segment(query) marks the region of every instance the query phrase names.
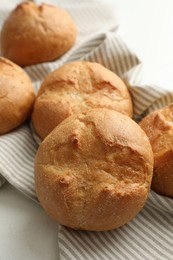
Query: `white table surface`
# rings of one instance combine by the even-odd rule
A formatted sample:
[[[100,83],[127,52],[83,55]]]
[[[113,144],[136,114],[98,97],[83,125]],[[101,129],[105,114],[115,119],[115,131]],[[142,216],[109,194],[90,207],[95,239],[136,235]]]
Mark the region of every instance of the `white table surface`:
[[[173,1],[171,0],[115,0],[115,4],[117,9],[120,23],[119,33],[125,41],[138,55],[144,63],[146,68],[146,72],[149,82],[154,83],[167,88],[173,89],[173,16]],[[57,224],[46,215],[40,206],[36,204],[8,184],[5,184],[0,191],[0,260],[51,260],[58,259]]]

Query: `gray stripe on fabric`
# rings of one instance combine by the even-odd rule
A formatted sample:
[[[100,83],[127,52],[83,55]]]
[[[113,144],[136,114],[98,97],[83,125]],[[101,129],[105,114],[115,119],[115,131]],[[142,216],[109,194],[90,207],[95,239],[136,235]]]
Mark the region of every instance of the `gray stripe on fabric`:
[[[122,238],[117,232],[118,228],[117,230],[108,232],[105,232],[102,234],[105,239],[106,242],[107,240],[109,244],[112,248],[113,251],[114,249],[115,254],[118,254],[119,259],[129,259],[130,255],[126,250],[123,249],[125,249],[124,246],[124,242],[122,243],[120,243],[121,238]]]
[[[96,51],[95,53],[97,57],[98,62],[99,62],[104,66],[109,69],[112,70],[111,65],[107,56],[106,55],[105,51],[103,50],[105,50],[105,46],[103,45],[102,45],[97,49],[97,53]]]
[[[141,242],[143,239],[143,243],[145,242],[150,248],[149,247],[150,252],[153,251],[153,255],[165,257],[167,257],[169,256],[167,255],[165,250],[163,253],[162,249],[161,251],[162,245],[154,234],[145,226],[141,225],[142,221],[141,222],[141,218],[136,218],[134,222],[133,223],[133,230],[135,227],[136,232],[138,232],[138,230],[143,231],[139,234],[140,236]],[[132,229],[132,224],[131,227]],[[164,246],[163,248],[165,249]],[[166,259],[168,258],[164,258]],[[138,237],[139,239],[139,236]]]
[[[73,248],[77,249],[77,250],[81,257],[87,260],[91,258],[90,257],[85,248],[84,244],[81,244],[80,240],[76,238],[77,239],[74,239],[75,233],[75,231],[72,236],[70,228],[69,230],[67,230],[64,228],[61,233],[65,238],[67,240],[68,240]],[[65,232],[66,231],[68,232]]]
[[[95,256],[95,259],[104,259],[100,251],[100,249],[95,242],[94,244],[92,240],[91,242],[91,234],[90,236],[89,232],[78,232],[78,237],[79,235],[80,239],[84,241],[90,250],[92,249]]]
[[[97,235],[96,237],[94,232],[87,232],[88,237],[92,242],[99,250],[102,255],[103,259],[106,259],[108,257],[107,250],[104,246],[104,245],[100,239],[98,239]],[[110,257],[109,259],[111,259]]]
[[[128,55],[129,57],[129,51],[126,47],[121,41],[121,44],[119,40],[117,37],[116,42],[117,47],[119,50],[121,63],[122,63],[123,70],[123,74],[135,65],[136,64],[132,64],[134,63],[130,61]]]
[[[135,234],[134,229],[132,233],[132,231],[129,226],[125,226],[124,228],[121,228],[118,230],[117,231],[119,238],[119,243],[123,244],[122,245],[122,251],[124,247],[124,246],[128,245],[128,249],[129,247],[132,252],[131,257],[131,259],[136,259],[139,255],[140,257],[146,255],[147,251],[147,248],[140,247],[143,245],[143,241],[140,240],[140,238],[139,234]],[[110,235],[111,235],[114,240],[115,238],[115,234],[116,236],[118,235],[114,232],[111,232]],[[125,251],[128,252],[129,252],[129,250]],[[135,245],[134,243],[135,240]]]
[[[26,73],[30,76],[33,82],[36,81],[41,81],[42,78],[40,73],[35,66],[34,68],[26,67],[28,68],[25,68]]]
[[[74,260],[78,259],[73,253],[73,251],[69,250],[68,246],[65,244],[63,239],[59,238],[59,249],[60,259],[63,260],[63,259],[66,260]]]
[[[108,240],[105,240],[104,236],[102,235],[106,233],[107,232],[96,232],[95,235],[96,238],[101,242],[106,254],[108,255],[110,260],[112,259],[114,260],[114,258],[112,258],[115,254],[115,247],[114,250],[108,242]]]
[[[165,238],[165,241],[172,246],[172,243],[170,242],[173,236],[172,231],[164,227],[167,226],[173,226],[173,221],[168,221],[159,215],[158,216],[159,212],[154,210],[150,210],[150,208],[148,207],[146,207],[146,211],[144,212],[143,213],[144,219],[144,223],[146,219],[150,225],[148,226],[151,226],[150,222],[151,216],[155,222],[155,225],[159,232],[160,230],[161,232],[161,237]],[[153,224],[152,225],[153,227]]]
[[[22,175],[17,173],[19,173],[19,169],[14,166],[12,171],[10,165],[4,167],[3,164],[0,168],[0,171],[1,173],[5,178],[7,180],[12,184],[17,183],[21,185],[19,186],[24,188],[22,190],[25,191],[26,189],[26,196],[28,192],[33,198],[33,196],[36,197],[35,192],[34,186],[34,182],[32,178],[29,180],[25,178],[27,177],[23,175],[25,175],[29,172],[27,171],[21,170],[23,174]],[[8,174],[6,174],[6,171],[8,171]],[[8,161],[5,162],[8,163]],[[19,189],[21,190],[21,188]]]
[[[129,50],[125,44],[117,38],[117,42],[116,40],[118,46],[119,46],[120,51],[121,49],[122,57],[123,59],[126,67],[125,70],[127,71],[129,70],[137,64],[131,59],[130,58],[131,54]]]
[[[114,49],[115,54],[114,52],[114,60],[116,68],[116,69],[115,73],[119,76],[121,77],[123,74],[123,68],[121,59],[119,54],[119,50],[117,46],[116,41],[114,42],[110,41],[110,47],[113,51]]]
[[[80,231],[76,231],[78,232],[72,231],[70,229],[71,235],[72,237],[76,237],[75,238],[78,242],[79,243],[80,243],[83,248],[87,251],[89,251],[90,255],[92,258],[92,259],[96,259],[94,258],[95,256],[91,250],[89,250],[90,247],[85,244],[82,238],[82,233],[81,235],[81,239],[79,239],[79,235],[78,235]],[[89,236],[94,236],[94,238],[101,233],[101,234],[105,232],[94,232],[89,234],[91,235]],[[106,250],[106,257],[107,255],[108,253],[110,258],[111,256],[109,250],[106,249],[105,252]],[[86,231],[82,232],[85,233],[85,232]],[[105,244],[103,243],[102,243],[103,245]],[[102,239],[101,241],[103,241]],[[104,248],[105,250],[105,247]],[[113,254],[113,251],[112,252]]]
[[[10,172],[10,170],[8,176],[3,169],[3,168],[0,167],[0,171],[3,176],[6,176],[6,180],[12,185],[15,187],[27,196],[31,198],[32,200],[37,201],[37,197],[34,190],[32,189],[34,188],[27,185],[23,184],[23,178],[21,181],[21,178],[18,178],[17,175],[14,175],[13,177],[13,172]]]
[[[162,196],[155,193],[156,192],[151,191],[149,195],[149,201],[148,199],[147,204],[151,205],[161,210],[163,210],[170,214],[171,212],[173,215],[173,200],[170,198],[166,197],[162,197]]]
[[[149,257],[153,256],[154,258],[157,254],[157,249],[155,254],[155,251],[152,244],[152,241],[145,232],[144,234],[143,231],[142,227],[139,228],[134,219],[131,223],[130,221],[129,223],[125,229],[122,229],[122,231],[129,239],[129,244],[136,249],[140,249],[140,255],[143,251],[143,255],[147,255]],[[143,227],[144,229],[146,228],[144,227]],[[135,242],[135,243],[133,242],[134,240]],[[159,257],[159,254],[158,255]]]
[[[143,212],[144,212],[143,214],[143,218],[140,218],[139,221],[141,225],[142,223],[142,226],[148,225],[147,226],[145,230],[148,230],[149,233],[150,231],[152,235],[150,236],[157,235],[155,236],[156,238],[157,244],[166,249],[169,250],[169,245],[170,241],[167,239],[166,238],[162,232],[162,228],[158,229],[159,227],[159,226],[157,222],[151,224],[151,221],[157,221],[155,220],[157,219],[153,218],[153,214],[149,214],[152,213],[148,211],[148,219],[147,217],[146,219],[147,211],[147,210],[144,209]],[[164,240],[160,239],[163,238],[164,238]],[[166,225],[166,221],[164,221],[165,223]],[[154,211],[153,212],[154,214]]]
[[[16,140],[9,138],[9,141],[8,139],[3,141],[1,144],[0,150],[1,149],[6,149],[10,156],[11,153],[11,156],[19,156],[18,158],[19,162],[21,159],[19,155],[22,155],[20,156],[25,157],[25,160],[30,164],[32,164],[33,160],[33,155],[35,155],[35,149],[29,149],[29,147],[24,148],[23,142],[22,144],[20,144],[20,140],[19,139],[17,143],[17,137]],[[17,145],[17,147],[14,155],[13,145]],[[30,144],[26,142],[25,145],[31,146],[30,145]],[[25,151],[23,154],[23,150],[25,149]],[[9,144],[10,141],[10,146]]]
[[[9,183],[13,184],[16,183],[20,185],[20,187],[23,187],[23,190],[24,192],[26,188],[26,193],[32,194],[32,198],[33,196],[35,197],[34,183],[31,181],[33,180],[29,181],[25,179],[27,178],[23,177],[24,174],[26,174],[28,173],[24,171],[22,172],[24,173],[21,177],[21,175],[18,174],[18,169],[15,169],[15,165],[13,171],[10,170],[10,166],[6,167],[1,166],[0,169],[1,175],[2,173],[4,177],[5,175],[6,180],[10,182]],[[3,173],[6,171],[10,172],[9,173],[8,175]],[[7,161],[6,163],[8,163]]]
[[[172,218],[173,214],[172,216],[171,212],[166,211],[166,210],[156,206],[150,206],[148,205],[150,204],[146,205],[147,209],[149,208],[147,207],[150,207],[152,210],[153,213],[154,211],[158,213],[160,217],[162,217],[164,220],[166,225],[167,225],[172,222]]]
[[[91,41],[89,41],[82,43],[77,47],[76,48],[69,58],[68,61],[68,62],[80,59],[84,59],[85,55],[88,55],[96,48],[101,44],[105,37],[105,35],[103,34],[100,35],[96,37],[98,38],[91,39]],[[83,51],[83,56],[82,54]]]
[[[68,240],[67,242],[65,238],[62,239],[60,236],[58,240],[60,244],[59,247],[60,248],[61,248],[61,251],[63,249],[60,247],[62,247],[63,246],[65,250],[64,250],[59,252],[61,253],[64,252],[66,256],[66,257],[70,255],[74,257],[74,258],[69,257],[69,258],[66,259],[72,259],[81,260],[80,255],[78,255],[78,253],[75,248],[70,247],[70,244]]]
[[[139,63],[140,64],[138,64],[134,67],[132,69],[131,68],[129,72],[125,73],[125,79],[127,78],[126,82],[130,84],[128,85],[135,85],[133,86],[137,85],[135,86],[141,85],[142,79],[142,67],[143,65]]]

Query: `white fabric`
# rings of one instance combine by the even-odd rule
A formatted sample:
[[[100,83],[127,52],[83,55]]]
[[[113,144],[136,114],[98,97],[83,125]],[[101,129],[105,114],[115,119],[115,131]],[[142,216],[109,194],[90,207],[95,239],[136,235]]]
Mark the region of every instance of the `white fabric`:
[[[75,46],[57,61],[45,63],[24,68],[31,78],[35,88],[37,90],[46,75],[63,64],[67,62],[79,59],[98,62],[119,75],[126,83],[130,91],[133,100],[134,108],[134,119],[138,121],[143,116],[149,112],[173,101],[173,93],[153,85],[147,85],[141,80],[142,67],[142,63],[130,49],[126,45],[116,31],[117,27],[116,11],[114,6],[107,2],[92,1],[63,1],[61,5],[71,13],[77,23],[78,29],[78,39]],[[61,259],[167,259],[173,259],[173,200],[169,198],[158,195],[151,190],[149,197],[145,206],[139,214],[129,223],[118,229],[107,232],[90,232],[74,231],[59,225],[59,231],[57,235]],[[34,186],[34,160],[38,145],[38,137],[33,131],[29,121],[8,134],[0,136],[0,180],[2,175],[13,185],[27,196],[37,201]],[[14,1],[0,9],[0,25],[10,10],[10,6],[14,5]]]

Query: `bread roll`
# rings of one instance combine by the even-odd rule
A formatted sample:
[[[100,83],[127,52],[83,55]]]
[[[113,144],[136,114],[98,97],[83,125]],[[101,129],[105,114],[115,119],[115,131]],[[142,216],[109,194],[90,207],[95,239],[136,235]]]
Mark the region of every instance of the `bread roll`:
[[[11,60],[17,64],[22,66],[34,64],[53,60],[59,57],[72,47],[74,45],[76,38],[76,26],[73,20],[69,14],[64,10],[56,6],[48,4],[44,4],[38,5],[34,3],[30,2],[23,2],[16,7],[10,14],[4,23],[2,27],[1,38],[1,51],[2,55]]]
[[[142,208],[147,198],[150,186],[153,170],[153,155],[149,141],[143,130],[129,117],[118,112],[111,110],[98,108],[91,110],[85,114],[79,114],[69,117],[56,127],[45,139],[40,146],[36,155],[35,164],[35,182],[36,192],[43,207],[49,215],[63,225],[76,229],[99,231],[114,229],[130,221]]]
[[[152,183],[152,189],[158,193],[166,196],[173,197],[173,104],[170,105],[158,110],[151,113],[143,119],[140,123],[140,125],[145,132],[148,136],[153,150],[154,156],[154,173]]]
[[[87,111],[93,108],[101,108],[103,107],[121,112],[131,117],[132,115],[132,101],[128,89],[120,78],[115,74],[98,63],[94,63],[83,61],[77,61],[66,64],[48,75],[41,86],[37,96],[32,117],[34,127],[39,136],[43,139],[63,120],[73,114]]]
[[[31,81],[23,69],[18,66],[10,61],[6,59],[1,57],[0,60],[0,134],[4,134],[18,126],[26,120],[31,113],[35,97],[35,96]]]

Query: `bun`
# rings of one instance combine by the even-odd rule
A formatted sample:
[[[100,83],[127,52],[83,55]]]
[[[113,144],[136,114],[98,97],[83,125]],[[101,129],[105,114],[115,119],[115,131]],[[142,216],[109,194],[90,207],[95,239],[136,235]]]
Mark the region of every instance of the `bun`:
[[[63,225],[76,229],[90,230],[97,231],[114,229],[128,222],[140,211],[144,204],[148,195],[153,171],[153,155],[149,141],[143,130],[130,118],[118,112],[111,110],[98,108],[91,110],[86,114],[73,115],[65,120],[50,133],[41,144],[36,155],[35,164],[35,182],[36,192],[43,207],[49,215]]]
[[[4,23],[2,28],[1,37],[1,51],[2,55],[11,60],[17,64],[22,66],[34,64],[53,60],[59,57],[72,47],[74,45],[76,37],[76,26],[74,22],[68,13],[64,10],[56,6],[48,4],[44,4],[38,5],[34,3],[28,2],[23,2],[16,7],[10,14]]]
[[[38,93],[35,103],[32,118],[33,124],[36,131],[43,140],[58,124],[66,118],[72,115],[80,112],[84,113],[93,108],[106,108],[118,111],[129,116],[132,116],[132,103],[130,95],[127,88],[122,80],[115,74],[98,63],[94,63],[83,61],[79,61],[66,64],[48,75],[42,84]]]
[[[6,59],[1,57],[0,60],[0,134],[4,134],[18,126],[26,120],[29,116],[31,112],[35,97],[35,96],[31,81],[23,69],[18,66],[10,61]]]
[[[154,173],[152,183],[152,189],[158,193],[166,196],[173,197],[173,149],[172,151],[173,143],[173,103],[159,110],[158,110],[151,113],[143,119],[140,123],[140,125],[145,132],[148,136],[153,150],[154,156]]]

